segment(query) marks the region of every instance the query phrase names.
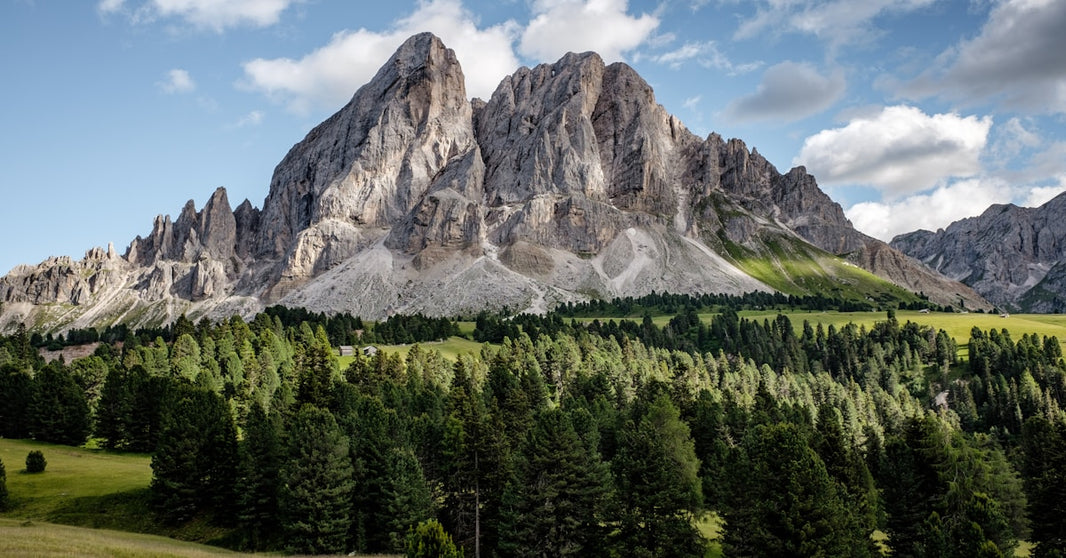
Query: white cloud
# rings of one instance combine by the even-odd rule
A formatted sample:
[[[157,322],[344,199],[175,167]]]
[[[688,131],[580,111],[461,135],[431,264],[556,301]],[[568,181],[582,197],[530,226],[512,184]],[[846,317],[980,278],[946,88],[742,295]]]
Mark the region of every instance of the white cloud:
[[[1066,177],[1065,175],[1059,185],[1043,187],[1035,187],[1030,190],[1022,205],[1026,207],[1037,207],[1042,205],[1058,195],[1066,191]]]
[[[970,179],[940,187],[929,193],[914,195],[891,202],[865,202],[856,204],[846,211],[847,216],[858,230],[887,242],[896,235],[920,229],[936,231],[960,219],[981,214],[992,204],[1009,203],[1012,199],[1012,189],[1004,182],[991,179]]]
[[[845,127],[822,131],[806,139],[800,153],[793,162],[804,165],[824,185],[867,185],[880,189],[889,199],[929,189],[943,183],[950,177],[969,177],[981,172],[980,156],[985,146],[992,121],[991,117],[978,118],[974,116],[961,117],[955,113],[928,115],[916,108],[907,106],[890,106],[874,116],[853,118]]]
[[[262,123],[264,117],[264,113],[257,110],[253,110],[244,116],[236,122],[235,127],[240,128],[250,126],[256,126]]]
[[[737,121],[774,120],[787,122],[801,119],[825,110],[841,98],[847,85],[841,71],[837,71],[828,76],[823,76],[810,64],[787,61],[768,68],[764,74],[763,79],[756,92],[732,102],[726,109],[725,113],[728,118]]]
[[[702,95],[697,95],[692,97],[685,99],[682,104],[683,107],[690,110],[695,110],[698,106],[702,99]]]
[[[193,92],[197,86],[187,71],[182,69],[173,69],[167,72],[166,80],[156,83],[165,93],[171,94]]]
[[[126,13],[134,23],[145,23],[164,18],[177,17],[196,27],[210,29],[220,33],[227,28],[245,25],[256,27],[265,27],[273,25],[279,21],[281,13],[293,4],[303,0],[148,0],[135,7],[127,7],[125,0],[101,0],[96,7],[102,13]]]
[[[408,36],[424,31],[434,32],[450,48],[454,50],[464,71],[468,95],[487,98],[505,75],[514,71],[520,65],[511,48],[517,25],[510,21],[489,28],[479,29],[473,15],[463,8],[460,0],[434,0],[422,3],[412,15],[396,22],[391,30],[378,32],[363,29],[339,32],[332,37],[329,43],[297,60],[287,58],[250,60],[244,64],[247,86],[286,103],[294,112],[305,112],[314,107],[334,108],[348,100],[357,89],[368,81]]]
[[[727,71],[731,75],[747,73],[760,67],[763,63],[759,62],[736,65],[723,53],[718,49],[716,41],[708,41],[704,42],[689,42],[674,50],[650,57],[653,62],[667,65],[673,69],[679,69],[685,62],[694,61],[705,68],[713,68]]]
[[[911,12],[933,4],[936,0],[777,0],[758,0],[755,16],[741,22],[734,35],[735,39],[746,39],[761,38],[768,33],[795,32],[813,35],[826,40],[833,46],[865,42],[881,34],[873,23],[877,17]]]
[[[945,63],[926,72],[900,89],[903,94],[917,98],[935,95],[966,103],[990,100],[1002,102],[1006,107],[1038,113],[1066,113],[1066,39],[1066,2],[1059,0],[1006,0],[995,5],[979,35],[971,40],[965,40],[942,53],[939,59]]]
[[[98,4],[97,9],[102,13],[113,13],[119,11],[123,6],[125,0],[101,0]]]
[[[636,48],[646,41],[659,24],[659,18],[650,14],[642,14],[638,17],[628,15],[627,0],[536,0],[533,4],[535,16],[523,32],[518,49],[525,56],[541,62],[553,62],[568,52],[596,51],[607,63],[624,60],[623,54]]]

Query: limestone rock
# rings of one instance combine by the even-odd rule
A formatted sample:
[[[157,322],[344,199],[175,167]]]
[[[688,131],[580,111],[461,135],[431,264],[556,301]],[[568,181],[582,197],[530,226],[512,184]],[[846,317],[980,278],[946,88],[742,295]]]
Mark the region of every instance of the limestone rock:
[[[1024,208],[1011,205],[993,205],[980,216],[960,220],[936,232],[918,231],[898,236],[892,240],[892,246],[914,257],[940,273],[966,283],[996,305],[1014,310],[1049,311],[1066,308],[1066,290],[1063,286],[1061,264],[1066,258],[1066,208],[1066,194],[1061,194],[1038,208]]]

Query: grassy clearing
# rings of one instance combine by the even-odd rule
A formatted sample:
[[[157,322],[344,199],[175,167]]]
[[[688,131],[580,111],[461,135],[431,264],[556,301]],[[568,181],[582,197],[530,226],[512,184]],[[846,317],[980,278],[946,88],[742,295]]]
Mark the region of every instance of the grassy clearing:
[[[452,337],[444,341],[418,343],[425,351],[438,351],[446,360],[453,361],[457,360],[459,355],[469,353],[480,353],[483,343],[476,342],[462,337]],[[413,344],[404,344],[400,345],[374,345],[380,350],[390,353],[397,352],[402,358],[406,358]],[[339,358],[340,370],[345,370],[351,364],[355,357],[346,356]]]
[[[71,556],[94,557],[182,557],[191,558],[215,556],[236,556],[237,554],[213,547],[170,539],[165,537],[110,530],[90,529],[25,520],[0,519],[0,555],[15,557],[67,557]]]
[[[110,529],[159,535],[200,542],[220,541],[229,531],[208,524],[201,519],[176,527],[166,527],[155,522],[153,514],[147,512],[150,508],[149,486],[152,475],[149,455],[120,453],[22,440],[0,439],[0,456],[7,470],[7,484],[12,506],[3,516],[12,519],[54,523],[100,529]],[[26,456],[32,450],[41,450],[48,462],[45,472],[37,474],[22,473]]]

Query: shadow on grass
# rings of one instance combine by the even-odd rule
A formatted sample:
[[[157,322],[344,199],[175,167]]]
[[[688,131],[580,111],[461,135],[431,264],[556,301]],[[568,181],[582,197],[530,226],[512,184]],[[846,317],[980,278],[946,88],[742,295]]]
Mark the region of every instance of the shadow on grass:
[[[232,529],[217,526],[210,523],[206,517],[198,517],[180,525],[168,525],[157,520],[151,509],[151,494],[148,488],[134,490],[103,495],[74,498],[48,514],[45,520],[53,523],[98,529],[107,529],[164,536],[180,540],[230,548],[237,545]]]

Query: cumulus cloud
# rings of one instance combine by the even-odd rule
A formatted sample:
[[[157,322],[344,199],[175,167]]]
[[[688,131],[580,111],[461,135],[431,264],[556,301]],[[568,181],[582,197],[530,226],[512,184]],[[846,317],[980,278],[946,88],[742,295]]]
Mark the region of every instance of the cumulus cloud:
[[[712,68],[727,71],[730,75],[743,74],[753,71],[761,66],[762,62],[757,62],[742,64],[735,64],[723,53],[719,50],[715,41],[707,41],[705,42],[689,42],[674,50],[650,57],[651,60],[657,63],[667,65],[674,69],[678,69],[686,62],[693,61],[705,68]]]
[[[161,90],[168,94],[185,93],[194,91],[196,86],[190,75],[186,70],[180,69],[172,69],[166,73],[166,79],[157,83]]]
[[[825,110],[841,98],[846,88],[846,84],[842,72],[838,71],[829,76],[823,76],[810,64],[787,61],[768,68],[764,74],[763,79],[756,92],[732,102],[726,109],[725,113],[727,117],[735,121],[776,120],[788,122],[801,119]]]
[[[864,0],[860,2],[852,0],[757,0],[755,15],[741,22],[734,35],[735,39],[750,39],[763,36],[768,33],[794,32],[808,34],[825,39],[833,46],[864,42],[880,34],[873,22],[878,16],[909,13],[932,4],[937,0]]]
[[[960,219],[980,214],[992,204],[1009,203],[1013,198],[1011,189],[1006,183],[993,179],[970,179],[939,187],[929,193],[914,195],[890,202],[865,202],[856,204],[846,211],[847,216],[858,230],[887,242],[897,235],[919,229],[934,230],[943,228]]]
[[[1038,207],[1049,201],[1060,194],[1066,191],[1066,176],[1058,185],[1042,187],[1035,187],[1031,189],[1022,203],[1024,207]]]
[[[179,18],[196,27],[210,29],[220,32],[227,28],[245,25],[256,27],[265,27],[273,25],[279,21],[281,13],[291,5],[302,0],[148,0],[135,6],[130,6],[123,0],[101,0],[96,7],[102,13],[126,13],[134,23],[141,23],[174,17]]]
[[[554,61],[568,52],[596,51],[607,63],[624,60],[623,54],[643,44],[659,25],[659,18],[650,14],[630,16],[626,0],[537,0],[532,4],[535,16],[522,33],[518,49],[523,55],[538,61]]]
[[[980,156],[986,144],[992,117],[960,116],[954,113],[929,115],[911,106],[892,106],[884,108],[878,115],[853,118],[846,126],[822,131],[806,139],[800,153],[794,160],[794,164],[803,164],[825,185],[865,185],[877,188],[890,198],[894,198],[928,189],[943,183],[950,177],[969,177],[981,172]]]
[[[1036,113],[1066,113],[1066,39],[1066,3],[1059,0],[1007,0],[995,5],[978,36],[955,45],[940,56],[943,65],[933,68],[901,87],[900,93],[913,97],[940,96],[957,101],[970,102],[989,100],[1001,102],[1008,108]]]
[[[286,58],[250,60],[243,65],[247,86],[285,103],[295,112],[306,112],[314,107],[334,108],[348,100],[357,89],[371,78],[386,59],[411,35],[424,31],[433,32],[455,51],[464,71],[468,95],[488,98],[503,76],[514,71],[519,64],[511,46],[517,33],[517,25],[511,21],[487,28],[478,28],[475,18],[456,0],[435,0],[422,3],[412,15],[396,22],[389,31],[379,32],[363,29],[339,32],[332,37],[329,43],[297,60]]]

